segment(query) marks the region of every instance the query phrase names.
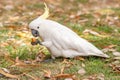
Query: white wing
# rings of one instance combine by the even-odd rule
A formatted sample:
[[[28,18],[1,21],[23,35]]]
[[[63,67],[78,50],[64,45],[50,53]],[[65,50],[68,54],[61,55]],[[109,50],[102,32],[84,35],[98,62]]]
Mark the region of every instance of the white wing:
[[[52,32],[52,38],[51,39],[54,45],[60,49],[62,50],[62,49],[66,50],[70,49],[75,50],[80,53],[84,53],[80,55],[86,56],[93,55],[95,56],[108,57],[108,56],[98,49],[93,45],[91,43],[80,37],[74,32],[68,28],[56,22],[52,21],[49,22],[53,22],[54,24],[55,25],[51,25],[51,28],[55,30],[53,31]],[[53,28],[52,27],[52,26],[57,26]]]

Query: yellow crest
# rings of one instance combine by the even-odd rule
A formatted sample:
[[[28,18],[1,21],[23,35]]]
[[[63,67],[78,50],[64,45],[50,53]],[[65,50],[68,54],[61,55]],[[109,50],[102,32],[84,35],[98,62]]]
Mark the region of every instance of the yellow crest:
[[[40,18],[45,19],[49,17],[49,9],[46,4],[45,2],[44,4],[45,6],[44,11],[45,9],[44,13],[40,16]]]

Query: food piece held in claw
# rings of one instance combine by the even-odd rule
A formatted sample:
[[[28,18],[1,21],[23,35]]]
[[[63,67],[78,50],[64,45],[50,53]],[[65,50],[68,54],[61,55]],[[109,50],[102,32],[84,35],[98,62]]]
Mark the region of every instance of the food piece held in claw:
[[[41,44],[40,40],[36,39],[37,38],[32,38],[31,44],[34,45],[40,44],[41,46]]]

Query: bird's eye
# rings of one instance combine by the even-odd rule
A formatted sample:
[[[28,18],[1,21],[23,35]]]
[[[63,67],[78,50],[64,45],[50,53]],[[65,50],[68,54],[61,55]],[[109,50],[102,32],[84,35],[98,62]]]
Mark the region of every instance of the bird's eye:
[[[36,28],[39,29],[39,26]]]

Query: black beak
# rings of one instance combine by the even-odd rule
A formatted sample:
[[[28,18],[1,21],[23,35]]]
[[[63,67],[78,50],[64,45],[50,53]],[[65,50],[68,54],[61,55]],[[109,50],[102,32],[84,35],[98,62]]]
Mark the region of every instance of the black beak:
[[[34,37],[38,37],[39,36],[39,32],[37,30],[31,29],[32,34]]]

